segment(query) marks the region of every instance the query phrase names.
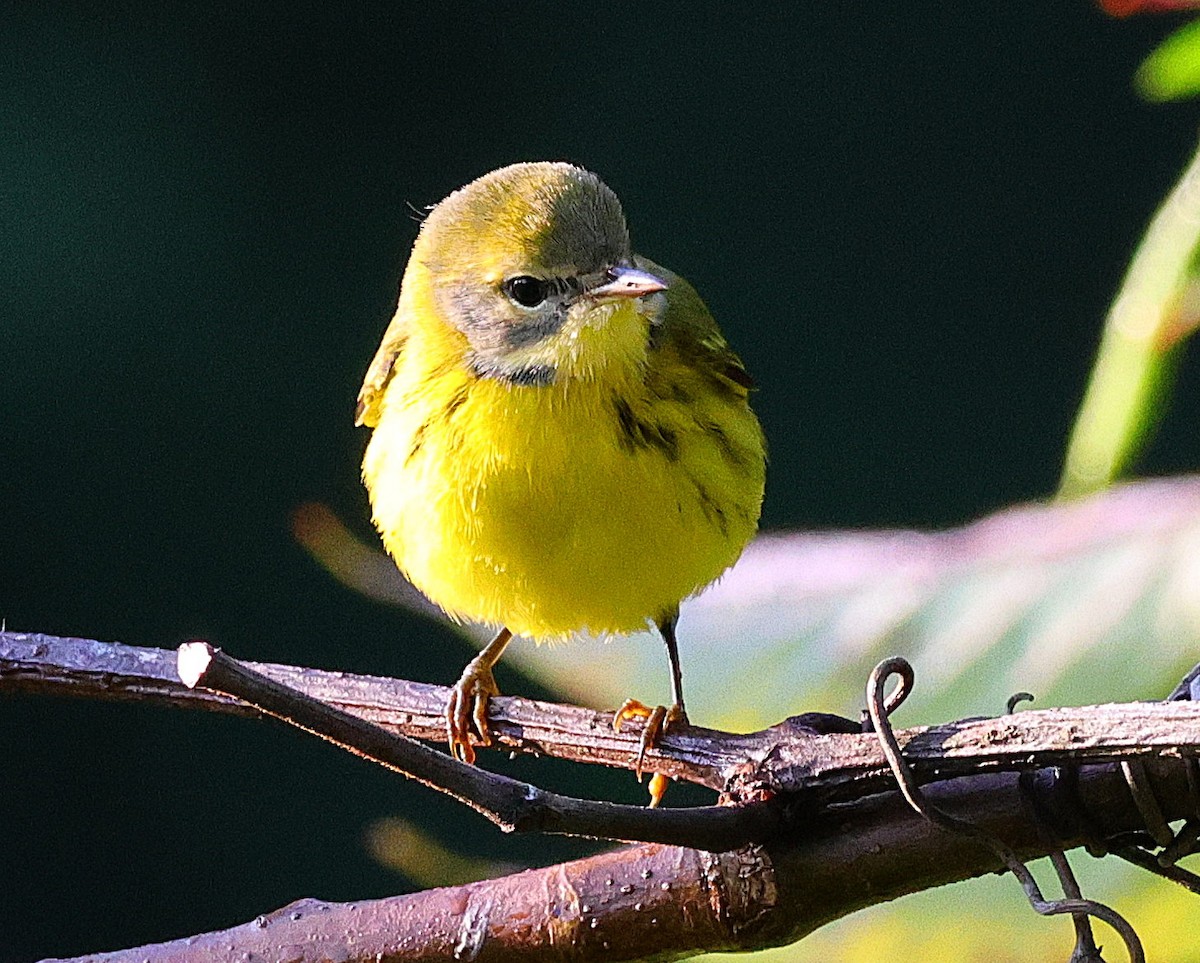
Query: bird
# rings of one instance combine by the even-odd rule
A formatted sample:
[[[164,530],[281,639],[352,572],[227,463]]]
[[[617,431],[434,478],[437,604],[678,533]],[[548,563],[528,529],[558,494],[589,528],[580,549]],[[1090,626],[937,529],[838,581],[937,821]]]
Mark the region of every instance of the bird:
[[[650,708],[632,698],[613,715],[615,728],[635,717],[644,721],[637,767],[640,779],[643,755],[669,727],[687,724],[676,632],[681,602],[699,593],[732,566],[757,530],[764,490],[766,450],[763,432],[748,402],[754,383],[693,287],[676,274],[633,252],[622,204],[596,174],[566,162],[527,162],[501,168],[470,182],[427,211],[404,272],[397,307],[364,378],[355,423],[371,428],[361,471],[382,543],[405,577],[452,619],[490,625],[496,636],[467,664],[446,705],[448,748],[461,762],[474,763],[472,725],[480,745],[489,745],[488,700],[499,693],[491,670],[514,636],[552,643],[580,635],[620,636],[656,626],[667,648],[673,705]]]

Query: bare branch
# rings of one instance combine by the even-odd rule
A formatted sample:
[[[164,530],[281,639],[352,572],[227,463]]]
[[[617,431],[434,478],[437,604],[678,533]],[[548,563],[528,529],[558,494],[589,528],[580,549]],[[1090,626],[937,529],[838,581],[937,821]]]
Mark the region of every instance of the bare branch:
[[[767,837],[779,829],[780,809],[766,800],[733,806],[709,806],[684,809],[657,809],[576,799],[541,790],[536,786],[480,769],[400,735],[391,734],[377,726],[281,684],[231,658],[205,642],[195,641],[179,646],[179,675],[189,687],[204,686],[246,702],[269,714],[450,795],[484,815],[507,831],[558,833],[631,841],[652,841],[688,845],[720,853]]]
[[[875,735],[816,735],[792,719],[759,733],[737,736],[691,728],[665,739],[656,762],[722,786],[733,799],[773,798],[774,832],[756,834],[763,844],[722,855],[652,844],[471,885],[352,905],[305,901],[228,931],[88,959],[113,961],[216,961],[239,955],[306,960],[440,959],[503,960],[619,960],[782,945],[864,905],[1003,868],[993,849],[928,823],[904,804]],[[1140,794],[1153,796],[1158,819],[1168,822],[1193,815],[1196,802],[1189,774],[1200,751],[1200,705],[1185,701],[1045,710],[895,733],[928,802],[978,828],[1024,859],[1146,828],[1145,799],[1137,803],[1119,763],[1139,760]],[[250,705],[173,683],[174,653],[3,632],[0,636],[0,691],[69,692],[252,713]],[[265,674],[338,701],[336,740],[391,765],[394,740],[360,721],[369,717],[441,741],[444,688],[267,665]],[[611,733],[607,716],[570,707],[546,706],[559,728],[539,730],[539,750],[587,760],[592,737],[612,739],[631,763],[635,740]],[[307,697],[270,685],[265,690],[241,689],[262,708],[316,729]],[[541,712],[541,704],[505,698],[494,717],[495,728],[515,743],[529,743],[518,719]],[[456,770],[433,774],[458,795],[478,806],[480,788]],[[505,806],[536,788],[502,780]],[[558,810],[537,828],[561,829]],[[414,746],[446,767],[450,757]],[[510,822],[521,826],[519,806]]]
[[[1154,755],[1200,755],[1200,702],[1178,701],[1032,710],[1006,716],[897,731],[906,759],[923,782],[992,770],[1024,770],[1081,762],[1105,762]],[[646,768],[715,788],[745,790],[751,783],[777,791],[809,790],[839,798],[893,785],[889,769],[874,735],[815,735],[799,716],[757,733],[737,735],[696,727],[673,728],[647,756]],[[187,689],[176,677],[176,652],[44,635],[0,632],[0,690],[138,700],[248,715],[260,714],[252,706],[214,693]],[[273,664],[244,663],[272,679],[394,733],[441,743],[445,737],[443,711],[450,689],[414,682]],[[494,698],[489,717],[498,748],[511,748],[632,769],[637,751],[637,731],[614,733],[609,713],[512,697]]]
[[[110,700],[139,701],[250,716],[261,715],[253,706],[210,691],[187,689],[177,676],[175,651],[29,633],[0,632],[0,692],[15,691]],[[394,733],[439,744],[445,741],[444,709],[450,694],[450,688],[403,680],[248,661],[246,665],[280,683]],[[558,756],[567,759],[633,769],[639,745],[636,725],[618,733],[611,728],[612,713],[501,695],[489,702],[489,719],[496,748]],[[661,741],[662,751],[650,751],[644,769],[719,789],[725,781],[723,773],[746,759],[739,737],[697,727],[675,729]]]
[[[652,843],[497,879],[380,900],[337,904],[306,899],[236,928],[84,959],[98,963],[215,963],[233,958],[288,959],[297,963],[442,960],[515,961],[526,963],[617,961],[785,945],[850,912],[912,892],[996,871],[1003,865],[990,849],[933,826],[909,809],[895,792],[831,810],[805,812],[792,832],[767,846],[716,855]],[[1050,842],[1045,827],[1029,817],[1029,800],[1016,775],[1003,773],[939,783],[924,790],[928,800],[1002,839],[1025,859],[1083,843],[1085,834],[1075,829]],[[1117,766],[1090,766],[1082,769],[1072,795],[1082,813],[1105,836],[1139,828],[1139,816]],[[1158,796],[1169,818],[1179,818],[1188,806],[1186,779],[1179,765],[1158,760],[1150,765]]]

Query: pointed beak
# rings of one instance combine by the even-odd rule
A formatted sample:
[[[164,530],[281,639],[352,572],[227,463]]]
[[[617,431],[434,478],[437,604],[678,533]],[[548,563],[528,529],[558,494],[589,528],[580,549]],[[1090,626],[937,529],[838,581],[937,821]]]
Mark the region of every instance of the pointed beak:
[[[589,289],[587,293],[592,299],[639,298],[668,289],[668,284],[660,278],[649,273],[625,266],[616,266],[607,271],[602,283]]]

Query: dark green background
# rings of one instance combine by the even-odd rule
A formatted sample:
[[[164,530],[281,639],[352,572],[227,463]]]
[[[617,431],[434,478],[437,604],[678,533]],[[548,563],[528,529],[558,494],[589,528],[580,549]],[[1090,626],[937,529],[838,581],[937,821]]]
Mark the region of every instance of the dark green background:
[[[4,13],[0,35],[0,614],[10,628],[165,646],[202,634],[241,656],[450,681],[469,655],[465,642],[351,595],[309,560],[288,535],[289,512],[304,499],[326,500],[361,533],[370,533],[357,465],[366,436],[352,427],[353,396],[391,310],[415,223],[410,212],[490,169],[519,159],[566,158],[598,171],[623,199],[638,250],[691,278],[762,386],[756,400],[773,452],[764,523],[770,527],[944,525],[1051,491],[1105,310],[1141,229],[1194,146],[1196,109],[1141,105],[1129,87],[1132,70],[1170,21],[1109,21],[1084,0],[985,4],[650,5],[378,4],[192,6],[115,4],[88,12],[33,3]],[[236,923],[304,895],[346,900],[403,891],[409,883],[370,862],[360,836],[369,819],[400,812],[472,853],[543,863],[585,850],[577,843],[510,840],[460,807],[276,726],[147,709],[21,698],[0,703],[0,962],[113,948]],[[1185,358],[1173,407],[1143,466],[1156,473],[1194,468],[1200,392]],[[629,779],[528,766],[519,772],[610,797],[636,798]],[[534,691],[508,671],[500,685]]]

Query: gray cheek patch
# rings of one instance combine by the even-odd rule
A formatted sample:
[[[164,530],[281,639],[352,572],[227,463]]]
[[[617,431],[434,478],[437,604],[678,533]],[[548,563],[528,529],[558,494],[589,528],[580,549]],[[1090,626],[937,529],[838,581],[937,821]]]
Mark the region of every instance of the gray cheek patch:
[[[468,338],[471,348],[468,364],[475,375],[509,383],[516,386],[543,387],[555,383],[557,372],[555,366],[540,362],[517,363],[508,356],[516,350],[536,344],[560,330],[566,318],[566,308],[563,304],[548,305],[545,311],[530,316],[516,315],[516,310],[489,291],[464,284],[445,288],[439,292],[455,324]]]
[[[468,338],[476,351],[499,355],[508,350],[531,346],[558,332],[566,321],[567,305],[560,299],[549,300],[544,307],[535,313],[520,312],[500,296],[489,290],[467,284],[461,284],[445,290],[441,295],[447,302],[449,316]]]
[[[526,319],[518,320],[505,326],[504,340],[509,347],[515,348],[526,347],[537,343],[557,333],[562,327],[566,319],[566,307],[560,302],[547,304],[544,309]]]
[[[448,318],[466,335],[477,350],[498,347],[502,340],[504,324],[490,310],[488,293],[468,284],[461,284],[440,289],[438,293],[444,302]]]

